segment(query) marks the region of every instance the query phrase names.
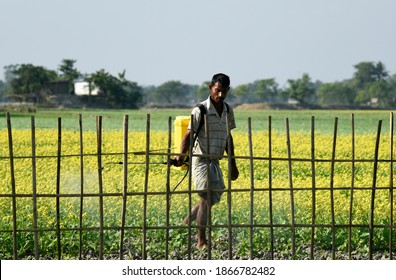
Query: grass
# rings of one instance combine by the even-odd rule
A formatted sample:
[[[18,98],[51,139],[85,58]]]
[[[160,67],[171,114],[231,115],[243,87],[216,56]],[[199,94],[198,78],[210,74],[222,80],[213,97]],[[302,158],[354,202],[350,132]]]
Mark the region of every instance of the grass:
[[[285,132],[285,119],[289,118],[290,130],[295,131],[310,131],[311,127],[311,117],[315,116],[315,131],[323,133],[333,134],[334,130],[335,118],[338,118],[338,134],[351,134],[351,117],[354,113],[356,134],[373,133],[377,132],[378,121],[382,119],[382,132],[386,134],[389,130],[389,121],[390,115],[389,111],[351,111],[299,110],[236,110],[235,115],[237,126],[236,131],[246,132],[248,129],[248,118],[251,118],[252,126],[252,130],[268,130],[269,117],[271,116],[272,122],[272,128],[276,131],[281,132]],[[146,126],[147,114],[150,114],[150,129],[156,131],[166,131],[168,128],[168,117],[172,117],[172,121],[177,116],[189,116],[191,110],[187,109],[165,109],[133,110],[50,110],[39,109],[36,113],[11,113],[12,121],[12,127],[15,129],[29,129],[31,125],[30,117],[35,115],[36,127],[40,129],[57,128],[57,120],[60,116],[62,120],[62,129],[78,131],[79,127],[78,120],[81,113],[83,120],[83,125],[85,130],[95,130],[96,124],[96,116],[103,116],[103,128],[109,130],[114,130],[122,129],[122,119],[124,115],[128,115],[130,120],[129,129],[132,131],[146,131]],[[0,114],[0,130],[6,129],[5,113]]]

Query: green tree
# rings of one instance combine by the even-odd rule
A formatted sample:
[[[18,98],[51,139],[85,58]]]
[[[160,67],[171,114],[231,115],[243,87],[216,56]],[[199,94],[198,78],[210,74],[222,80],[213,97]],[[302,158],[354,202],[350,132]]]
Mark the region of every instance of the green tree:
[[[22,65],[17,65],[13,71],[14,78],[10,82],[12,93],[16,94],[25,93],[38,93],[42,89],[44,84],[48,82],[56,80],[58,76],[56,72],[52,70],[48,70],[41,66],[35,66],[31,64],[20,64]]]
[[[18,66],[19,65],[8,65],[3,67],[4,71],[4,83],[3,92],[3,96],[5,96],[13,94],[13,90],[11,87],[11,81],[15,78],[16,78],[15,74],[14,74]]]
[[[362,62],[354,66],[356,70],[354,74],[354,78],[353,78],[355,85],[358,89],[362,89],[363,88],[367,85],[373,82],[379,81],[383,81],[388,77],[388,73],[385,68],[385,65],[381,62],[373,63],[375,62]]]
[[[375,62],[362,62],[354,66],[356,69],[353,80],[357,92],[355,102],[364,105],[369,105],[384,108],[391,106],[394,103],[392,95],[392,85],[388,84],[388,79],[389,75],[387,70],[382,62],[373,63]]]
[[[363,89],[358,90],[356,101],[361,104],[368,105],[380,108],[388,108],[395,105],[396,90],[391,84],[384,80],[378,81],[373,82],[368,85]]]
[[[8,84],[15,78],[16,78],[15,73],[18,67],[18,65],[8,65],[3,67],[4,71],[4,75],[5,83]]]
[[[187,102],[189,90],[188,86],[184,84],[179,81],[169,81],[164,83],[157,87],[154,93],[157,102],[163,102],[167,104],[184,104]]]
[[[373,63],[374,62],[360,62],[360,63],[353,66],[356,70],[353,78],[355,86],[359,89],[364,88],[364,86],[370,83],[375,81],[374,73],[374,69],[375,67]]]
[[[353,105],[355,100],[356,94],[352,87],[348,83],[344,82],[337,82],[333,83],[325,83],[321,85],[318,89],[317,93],[319,104],[324,106],[335,105]]]
[[[233,89],[233,96],[235,100],[236,103],[242,103],[247,102],[249,93],[249,84],[242,84]]]
[[[389,84],[384,80],[380,80],[373,83],[368,87],[369,95],[372,97],[372,101],[376,100],[376,105],[380,108],[388,108],[394,105],[394,98],[395,96],[393,91]]]
[[[391,104],[396,105],[396,74],[392,75],[394,76],[388,76],[387,81],[387,82],[389,86],[389,97],[391,101]]]
[[[184,84],[178,81],[169,81],[157,87],[155,86],[148,86],[144,87],[143,92],[143,98],[144,104],[151,106],[167,106],[188,107],[195,103],[199,102],[198,96],[199,86],[196,85]]]
[[[85,81],[89,83],[90,91],[95,87],[96,87],[100,90],[100,94],[105,96],[109,95],[112,89],[113,85],[112,76],[107,72],[103,69],[100,70],[95,72],[91,74],[85,78]]]
[[[288,80],[288,84],[289,86],[286,90],[288,94],[289,97],[295,99],[298,103],[303,105],[307,105],[310,103],[310,99],[314,97],[315,91],[315,84],[311,82],[311,80],[308,74],[304,73],[302,77],[302,78],[295,80]]]
[[[81,76],[81,74],[74,66],[76,62],[76,60],[68,59],[63,59],[61,63],[58,68],[61,74],[60,75],[60,79],[65,80],[69,82],[69,92],[73,92],[74,90],[74,80],[75,80]]]
[[[124,75],[119,76],[122,78],[117,78],[109,74],[109,73],[102,69],[92,74],[85,79],[91,86],[97,86],[100,90],[101,94],[109,105],[115,108],[132,108],[130,109],[138,108],[142,100],[142,88],[138,86],[135,82],[133,82],[126,80]]]
[[[6,84],[1,80],[0,81],[0,101],[5,95]]]
[[[278,92],[278,84],[276,83],[274,78],[270,78],[272,79],[264,79],[255,81],[251,87],[250,86],[252,93],[251,95],[260,102],[267,102],[272,100],[277,96]]]
[[[186,104],[191,103],[189,104],[194,104],[201,100],[198,99],[198,91],[199,87],[198,85],[194,85],[186,84],[187,90],[187,97],[186,95],[187,100]]]
[[[197,99],[200,101],[205,100],[210,94],[209,87],[210,81],[204,81],[199,87],[197,91]]]
[[[60,78],[70,81],[72,81],[78,78],[81,74],[74,66],[76,62],[76,60],[68,59],[63,59],[61,63],[58,68],[58,69],[61,73]]]
[[[156,87],[153,85],[149,85],[151,86],[147,86],[143,87],[143,96],[142,100],[143,104],[150,104],[155,102],[154,94]]]
[[[378,62],[374,67],[374,74],[373,72],[376,81],[385,81],[385,80],[389,75],[388,71],[385,69],[385,65],[381,62]]]
[[[396,74],[392,74],[394,75],[388,77],[386,80],[389,85],[394,93],[396,90]]]

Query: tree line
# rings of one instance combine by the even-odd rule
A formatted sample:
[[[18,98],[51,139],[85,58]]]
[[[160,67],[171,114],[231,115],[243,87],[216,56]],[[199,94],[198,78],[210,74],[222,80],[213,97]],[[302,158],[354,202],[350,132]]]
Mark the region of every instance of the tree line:
[[[136,83],[125,78],[125,70],[115,76],[102,69],[90,74],[82,74],[75,66],[76,60],[70,59],[63,59],[56,70],[49,70],[42,66],[37,66],[30,64],[9,65],[4,67],[4,81],[0,80],[0,100],[12,100],[22,96],[26,98],[30,98],[40,105],[51,96],[47,86],[50,83],[61,81],[67,84],[66,94],[74,95],[74,82],[79,79],[87,82],[90,86],[99,88],[100,96],[87,96],[83,99],[93,106],[101,107],[105,103],[107,107],[116,108],[165,107],[185,107],[207,98],[209,81],[205,81],[200,85],[185,84],[179,81],[169,81],[157,86],[141,86]],[[353,66],[355,70],[353,76],[342,81],[327,83],[312,80],[308,73],[304,73],[300,78],[288,80],[285,86],[280,87],[275,78],[260,79],[247,84],[242,84],[232,88],[227,98],[232,104],[253,103],[264,103],[276,105],[294,103],[297,107],[306,108],[393,108],[396,104],[396,74],[391,75],[382,62],[370,62],[364,61]]]

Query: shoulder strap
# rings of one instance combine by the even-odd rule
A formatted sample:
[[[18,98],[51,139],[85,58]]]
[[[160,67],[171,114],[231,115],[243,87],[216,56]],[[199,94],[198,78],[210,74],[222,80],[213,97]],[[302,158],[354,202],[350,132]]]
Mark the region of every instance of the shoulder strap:
[[[206,114],[206,110],[205,106],[201,103],[200,103],[195,106],[196,108],[197,106],[200,110],[200,120],[198,128],[196,133],[196,137],[203,126],[204,124],[204,115]],[[227,115],[229,112],[229,106],[225,101],[224,103],[227,110]]]
[[[194,137],[198,137],[197,136],[204,124],[204,115],[206,114],[206,110],[205,106],[201,103],[199,104],[197,104],[196,107],[198,107],[200,110],[200,120],[198,128],[195,135],[197,135]]]
[[[224,101],[225,106],[227,109],[227,115],[229,112],[229,105],[225,102]]]

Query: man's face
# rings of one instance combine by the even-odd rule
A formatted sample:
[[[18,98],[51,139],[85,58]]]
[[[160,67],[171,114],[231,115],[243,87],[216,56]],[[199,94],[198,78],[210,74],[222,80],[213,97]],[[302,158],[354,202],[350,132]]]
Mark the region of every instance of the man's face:
[[[211,92],[211,98],[214,102],[219,104],[223,103],[223,102],[226,97],[229,90],[229,87],[225,88],[218,82],[217,82],[213,85],[209,85],[209,88]]]

